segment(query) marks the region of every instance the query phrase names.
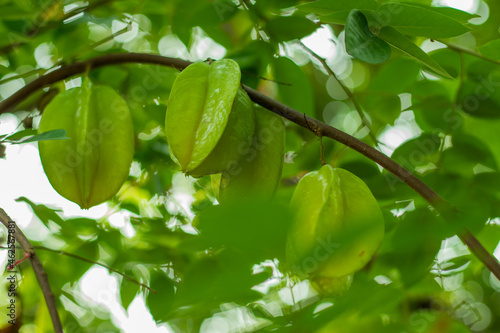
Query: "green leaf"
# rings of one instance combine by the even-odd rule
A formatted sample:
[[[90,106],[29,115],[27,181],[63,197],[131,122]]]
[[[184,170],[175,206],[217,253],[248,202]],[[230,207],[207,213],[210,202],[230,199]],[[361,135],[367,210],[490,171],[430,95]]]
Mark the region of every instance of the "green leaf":
[[[180,284],[179,284],[174,304],[174,308],[178,309],[179,307],[187,305],[193,305],[186,311],[198,312],[210,310],[212,308],[218,308],[218,304],[230,301],[241,303],[247,303],[258,298],[259,294],[250,288],[265,281],[268,276],[267,273],[252,274],[252,268],[253,264],[247,260],[241,253],[233,250],[223,250],[220,252],[210,256],[206,256],[195,262],[187,269]]]
[[[28,12],[17,7],[13,5],[8,6],[4,5],[2,5],[2,9],[0,13],[0,20],[4,21],[25,20],[30,20],[33,18],[34,14],[33,12]]]
[[[307,18],[294,16],[286,17],[279,16],[268,21],[266,25],[266,30],[275,41],[280,42],[292,40],[299,39],[308,35],[314,32],[318,27],[315,23],[308,19]]]
[[[149,287],[155,290],[159,293],[154,293],[150,291],[146,299],[149,309],[155,320],[166,321],[170,312],[171,305],[173,304],[175,293],[175,289],[173,281],[168,277],[166,273],[159,269],[155,269],[150,271],[151,277]]]
[[[414,139],[409,140],[398,147],[392,154],[391,159],[392,159],[400,164],[410,171],[414,171],[418,167],[427,165],[427,164],[436,162],[433,156],[436,152],[438,152],[441,145],[441,139],[436,135],[429,133],[423,133],[422,135]]]
[[[55,129],[57,130],[52,130],[41,133],[37,135],[35,135],[27,139],[15,142],[10,142],[13,144],[18,144],[34,142],[42,141],[59,140],[69,140],[70,138],[66,136],[66,131],[63,129]],[[7,138],[11,140],[12,136]]]
[[[139,292],[140,290],[140,286],[126,279],[123,279],[121,284],[120,287],[120,295],[121,305],[125,308],[123,309],[127,309],[130,304],[135,298]],[[132,272],[127,272],[130,273]]]
[[[366,97],[363,104],[368,113],[382,124],[385,125],[385,124],[394,125],[394,121],[398,118],[401,113],[401,103],[400,98],[396,95],[389,95],[378,93],[369,93]]]
[[[479,235],[477,235],[478,238],[482,245],[486,248],[488,252],[493,253],[498,246],[498,241],[500,238],[500,225],[496,224],[487,224],[484,228]]]
[[[385,61],[391,56],[391,50],[388,44],[373,34],[370,30],[365,15],[358,10],[354,9],[350,13],[346,21],[345,34],[346,51],[353,57],[371,64],[377,64]]]
[[[320,17],[321,22],[335,24],[341,25],[345,25],[347,18],[349,15],[350,11],[339,11],[341,12],[336,12],[331,14],[325,15]]]
[[[462,88],[458,97],[458,101],[462,107],[463,111],[474,117],[491,119],[500,118],[500,93],[495,90],[488,91],[486,87],[482,85],[483,77],[477,77],[475,78],[470,78],[463,82]]]
[[[9,141],[15,140],[15,141],[19,140],[28,136],[36,135],[38,133],[37,130],[31,129],[26,129],[14,133],[10,135],[4,135],[0,136],[0,142],[7,140],[11,140]]]
[[[404,214],[398,225],[391,234],[386,236],[386,241],[380,251],[380,261],[386,264],[390,267],[396,267],[400,272],[400,277],[405,286],[409,286],[414,284],[425,277],[429,272],[441,244],[441,240],[447,236],[446,227],[443,220],[441,220],[432,212],[426,208],[421,208]]]
[[[492,154],[487,146],[480,140],[474,137],[458,131],[452,138],[452,147],[444,151],[440,160],[441,169],[447,172],[460,175],[463,177],[470,177],[474,176],[474,168],[478,163],[491,169],[497,169],[497,164]]]
[[[386,26],[380,30],[378,36],[380,38],[411,57],[412,57],[427,67],[434,72],[446,78],[452,78],[444,69],[431,58],[421,49],[400,32],[394,28]]]
[[[205,210],[199,215],[200,221],[200,228],[203,237],[213,246],[221,246],[239,249],[257,263],[266,259],[280,258],[284,258],[285,245],[286,239],[286,232],[290,218],[288,210],[284,207],[272,204],[245,202],[241,203],[236,203],[211,207]]]
[[[478,50],[480,53],[489,58],[500,61],[500,51],[499,53],[500,45],[500,39],[495,39],[479,47]]]
[[[427,9],[430,9],[436,12],[449,17],[463,24],[469,23],[468,22],[468,21],[474,18],[480,17],[480,15],[470,13],[450,7],[431,7]]]
[[[380,70],[375,76],[370,83],[369,90],[376,92],[384,92],[396,95],[405,92],[409,86],[415,82],[420,72],[420,65],[412,59],[401,57],[390,61],[384,66]]]
[[[434,7],[428,6],[431,4],[425,4],[414,2],[411,3],[412,6],[420,7],[425,9],[430,10],[439,14],[444,15],[463,24],[467,24],[469,20],[473,18],[480,17],[480,15],[470,13],[450,7]]]
[[[52,221],[61,226],[64,222],[62,218],[56,213],[60,211],[59,209],[53,209],[42,204],[37,204],[23,196],[15,200],[18,202],[24,202],[29,205],[37,217],[43,222],[45,226],[48,226],[49,221]]]
[[[482,229],[489,218],[493,218],[497,216],[495,209],[499,204],[498,200],[490,194],[486,192],[475,184],[474,179],[458,177],[460,178],[455,178],[455,189],[451,194],[447,195],[447,200],[455,207],[457,211],[453,218],[453,227],[459,229],[466,228],[475,234],[479,232]],[[465,191],[462,189],[468,189]]]
[[[238,11],[238,7],[230,0],[219,0],[217,1],[212,1],[199,8],[194,12],[190,21],[194,25],[198,25],[204,27],[212,27],[217,26],[225,22],[235,15]]]
[[[471,30],[460,23],[449,17],[429,9],[408,4],[398,3],[388,3],[380,6],[375,17],[378,24],[383,27],[390,26],[400,31],[401,33],[414,36],[421,36],[431,38],[446,38],[461,35]]]
[[[497,65],[491,63],[483,60],[474,60],[466,66],[466,77],[458,94],[457,98],[463,111],[474,117],[494,119],[492,118],[500,118],[500,92],[498,88],[498,83],[500,79],[500,71]]]
[[[454,129],[461,120],[460,116],[454,112],[453,103],[451,93],[443,84],[438,81],[423,80],[416,83],[410,91],[412,99],[412,106],[411,108],[414,112],[417,123],[423,130],[447,132],[450,128]]]
[[[319,0],[297,6],[296,7],[297,9],[308,13],[313,13],[321,16],[331,14],[337,12],[349,12],[354,9],[363,10],[374,10],[379,6],[375,0],[337,0],[333,1],[329,0]]]
[[[480,139],[485,145],[487,145],[495,157],[497,165],[500,165],[500,137],[498,134],[498,130],[500,127],[500,119],[483,119],[469,116],[465,116],[463,120],[463,127],[465,132]]]
[[[451,50],[447,48],[443,48],[437,50],[431,51],[428,55],[437,63],[448,73],[454,78],[458,78],[460,72],[461,62],[460,58],[460,54]]]
[[[312,87],[309,79],[299,66],[292,60],[286,57],[274,58],[273,64],[274,74],[274,79],[278,81],[277,86],[280,99],[283,103],[312,117],[314,116],[314,99]]]

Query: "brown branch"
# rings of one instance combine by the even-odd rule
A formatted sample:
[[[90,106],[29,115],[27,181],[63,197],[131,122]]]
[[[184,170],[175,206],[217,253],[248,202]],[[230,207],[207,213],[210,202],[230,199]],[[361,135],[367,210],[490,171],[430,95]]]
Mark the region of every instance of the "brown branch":
[[[435,192],[414,175],[393,160],[371,146],[352,136],[295,110],[247,86],[242,86],[253,101],[281,116],[311,131],[316,135],[327,137],[339,142],[369,158],[393,174],[410,187],[439,211],[446,220],[453,221],[456,211],[452,205],[445,201]],[[173,67],[181,70],[188,66],[190,62],[175,58],[170,58],[157,55],[134,53],[124,53],[122,54],[111,54],[64,66],[29,83],[7,99],[0,103],[0,114],[13,110],[18,104],[38,89],[80,73],[85,72],[86,68],[93,69],[108,65],[127,63],[146,63]],[[466,230],[458,234],[460,238],[468,247],[470,251],[500,280],[500,264],[496,258],[492,256],[470,232]]]
[[[159,55],[136,53],[120,53],[118,54],[110,54],[90,59],[85,61],[72,63],[61,67],[34,80],[0,103],[0,114],[11,111],[21,102],[35,91],[51,84],[65,79],[77,74],[84,73],[86,69],[93,70],[103,66],[120,64],[125,63],[134,63],[153,64],[173,67],[181,70],[188,66],[191,62],[175,58],[164,57]]]
[[[15,230],[14,235],[16,240],[19,244],[25,253],[29,254],[29,259],[33,268],[33,270],[36,276],[45,299],[55,332],[58,333],[63,333],[62,325],[57,310],[57,306],[55,298],[50,286],[47,275],[40,260],[36,254],[32,245],[14,221],[8,216],[4,210],[0,208],[0,220],[8,230],[12,227],[8,225],[13,223]]]

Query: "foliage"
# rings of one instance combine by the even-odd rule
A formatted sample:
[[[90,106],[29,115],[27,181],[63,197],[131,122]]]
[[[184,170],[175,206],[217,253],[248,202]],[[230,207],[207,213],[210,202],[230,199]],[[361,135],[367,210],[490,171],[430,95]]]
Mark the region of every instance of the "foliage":
[[[127,102],[133,122],[135,145],[132,170],[118,194],[104,204],[106,213],[98,218],[68,217],[57,207],[29,199],[29,193],[17,200],[33,211],[37,220],[26,229],[27,235],[43,235],[32,240],[38,251],[55,295],[66,332],[105,332],[123,330],[108,302],[91,300],[83,296],[80,282],[101,263],[117,271],[108,271],[118,284],[116,294],[111,287],[99,291],[109,299],[117,297],[122,308],[130,310],[133,300],[143,299],[157,325],[165,325],[173,332],[439,332],[500,332],[500,282],[473,256],[456,236],[464,227],[472,231],[491,254],[500,241],[500,90],[500,3],[495,0],[475,0],[471,13],[437,4],[441,1],[331,0],[304,1],[296,0],[172,0],[0,1],[0,96],[4,100],[16,90],[57,67],[103,55],[127,52],[151,53],[197,61],[231,58],[241,67],[241,82],[306,114],[353,135],[389,155],[396,162],[412,172],[458,209],[456,221],[448,223],[408,186],[364,156],[332,140],[320,139],[309,131],[286,120],[285,156],[281,181],[271,203],[245,197],[244,203],[233,199],[218,205],[219,184],[209,177],[185,178],[171,157],[165,131],[165,111],[178,69],[149,64],[117,64],[97,68],[82,74],[96,84],[113,89]],[[288,207],[298,180],[308,172],[321,169],[322,159],[359,177],[367,184],[381,208],[385,223],[385,236],[376,256],[353,278],[351,287],[341,296],[324,295],[308,277],[294,275],[286,263],[286,243],[292,217]],[[19,123],[14,133],[0,133],[0,148],[44,140],[64,139],[72,133],[57,130],[35,135],[41,115],[54,97],[56,102],[68,87],[81,86],[82,76],[68,78],[37,91],[12,110]],[[52,325],[33,271],[24,262],[20,267],[21,332],[50,332]],[[322,42],[330,52],[312,53],[306,35],[328,31],[329,35]],[[117,216],[125,216],[125,226],[117,227],[113,220]],[[81,256],[85,261],[56,251]]]

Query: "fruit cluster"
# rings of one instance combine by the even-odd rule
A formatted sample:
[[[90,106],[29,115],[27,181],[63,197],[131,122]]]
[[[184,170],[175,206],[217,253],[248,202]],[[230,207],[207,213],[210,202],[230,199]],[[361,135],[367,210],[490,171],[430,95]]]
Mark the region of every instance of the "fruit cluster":
[[[175,81],[170,96],[166,116],[165,129],[172,157],[186,174],[196,177],[211,175],[214,191],[221,202],[244,198],[257,194],[262,198],[270,200],[280,180],[283,161],[285,127],[280,117],[253,104],[247,94],[240,85],[241,72],[237,63],[229,58],[208,64],[203,62],[192,64],[179,74]]]
[[[201,62],[190,65],[177,76],[171,91],[166,114],[165,130],[171,157],[185,174],[197,177],[211,175],[214,192],[221,204],[254,197],[270,201],[280,181],[284,157],[285,127],[281,117],[253,104],[240,83],[241,72],[237,63],[230,58],[210,63]],[[346,289],[352,279],[352,274],[365,266],[379,248],[384,232],[383,218],[376,200],[362,180],[345,170],[325,165],[320,170],[309,173],[300,180],[290,201],[295,218],[290,227],[287,243],[287,260],[295,274],[310,277],[326,290],[338,292]],[[88,208],[103,202],[115,195],[127,177],[134,150],[133,124],[127,104],[112,88],[94,86],[85,78],[81,87],[65,91],[54,98],[45,109],[40,125],[41,132],[63,128],[70,140],[40,142],[40,154],[44,169],[55,190],[68,199],[77,203],[83,208]]]

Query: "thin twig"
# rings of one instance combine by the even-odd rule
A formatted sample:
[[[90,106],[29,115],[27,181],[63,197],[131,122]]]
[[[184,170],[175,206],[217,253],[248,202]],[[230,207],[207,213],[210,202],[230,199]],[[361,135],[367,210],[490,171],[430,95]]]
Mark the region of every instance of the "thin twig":
[[[19,244],[25,253],[27,253],[35,274],[39,283],[40,287],[45,299],[55,332],[59,333],[63,332],[62,326],[59,315],[57,311],[57,306],[55,298],[50,286],[47,275],[40,260],[36,254],[32,245],[15,223],[1,207],[0,210],[0,220],[8,230],[12,227],[8,224],[13,224],[15,229],[15,239]]]
[[[468,54],[481,59],[495,64],[500,65],[500,60],[492,59],[485,56],[477,52],[460,47],[446,42],[441,40],[436,40],[436,41],[445,45],[451,50],[452,50],[456,52]]]
[[[59,254],[74,258],[78,260],[97,265],[107,269],[111,272],[116,273],[120,275],[124,278],[154,293],[159,293],[155,289],[151,288],[147,285],[142,283],[111,267],[105,264],[92,260],[86,258],[78,255],[63,251],[51,249],[43,246],[33,246],[34,249],[48,251]],[[8,247],[0,246],[0,249],[8,249]]]
[[[18,79],[21,79],[38,74],[42,74],[48,70],[41,68],[38,69],[33,70],[20,74],[16,75],[0,80],[0,85],[4,84],[10,81]]]
[[[325,160],[325,156],[324,151],[325,149],[322,138],[324,137],[321,135],[319,136],[320,148],[320,154],[321,162],[322,166],[325,166],[327,164]]]
[[[301,41],[298,43],[309,53],[320,62],[329,75],[333,76],[333,78],[337,81],[344,92],[352,103],[354,107],[361,119],[364,125],[368,128],[370,137],[375,145],[377,145],[378,141],[372,130],[371,126],[355,96],[353,92],[342,82],[331,68],[327,63],[325,59],[318,55],[318,54],[308,47]]]
[[[93,2],[85,6],[76,8],[70,11],[65,14],[59,19],[49,24],[45,21],[41,21],[36,24],[32,25],[29,30],[25,32],[25,40],[17,41],[11,43],[0,47],[0,55],[5,54],[10,52],[18,47],[23,46],[29,43],[27,40],[34,37],[39,34],[49,30],[53,27],[76,15],[86,12],[89,12],[97,8],[115,0],[102,0],[100,1]]]
[[[188,66],[191,62],[180,59],[165,57],[157,55],[140,53],[119,53],[117,54],[109,54],[84,61],[61,66],[61,67],[50,72],[34,80],[0,103],[0,114],[13,111],[15,107],[32,93],[46,86],[65,79],[77,74],[84,73],[88,67],[92,70],[105,66],[127,63],[139,63],[173,67],[181,70]]]
[[[261,28],[259,20],[262,20],[266,24],[269,20],[258,8],[251,4],[249,0],[240,0],[240,5],[247,10],[247,12],[256,14],[254,15],[256,16],[249,15],[251,20],[255,23],[254,24],[257,36],[258,36],[259,40],[263,40],[265,39],[262,35],[262,34],[266,35],[262,28]]]
[[[263,80],[275,83],[279,85],[290,86],[292,86],[292,84],[283,82],[277,81],[273,79],[266,78],[256,74],[246,71],[242,71],[244,70],[240,71],[244,74],[246,74],[260,79]]]
[[[253,101],[273,112],[311,131],[316,135],[320,134],[339,142],[369,158],[396,176],[437,209],[446,220],[453,221],[457,210],[414,175],[396,162],[376,149],[356,138],[316,119],[312,118],[265,95],[249,87],[242,85]],[[180,59],[165,57],[157,55],[136,53],[123,53],[121,54],[110,54],[90,59],[86,61],[70,64],[53,71],[34,80],[0,103],[0,114],[13,110],[22,101],[36,91],[46,86],[84,72],[87,66],[92,69],[110,65],[129,63],[143,63],[174,67],[181,70],[188,66],[191,62]],[[470,251],[500,280],[500,262],[488,252],[470,232],[466,230],[458,234],[462,241],[468,246]]]

